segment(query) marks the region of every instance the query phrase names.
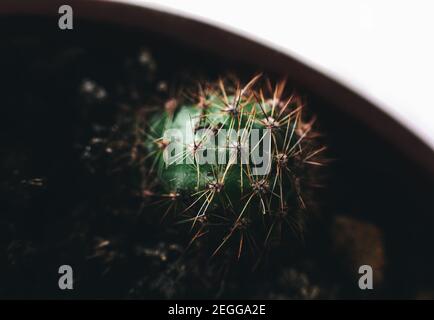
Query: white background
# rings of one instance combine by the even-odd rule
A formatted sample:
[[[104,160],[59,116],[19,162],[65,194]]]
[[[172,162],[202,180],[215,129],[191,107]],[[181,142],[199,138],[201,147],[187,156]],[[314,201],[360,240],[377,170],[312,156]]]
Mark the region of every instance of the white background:
[[[245,1],[165,0],[156,1],[136,0],[114,0],[112,1],[134,3],[207,22],[247,37],[289,54],[339,81],[363,96],[390,114],[424,140],[434,149],[434,94],[432,77],[434,73],[434,1],[363,1],[335,0],[319,1],[307,0],[280,0]]]

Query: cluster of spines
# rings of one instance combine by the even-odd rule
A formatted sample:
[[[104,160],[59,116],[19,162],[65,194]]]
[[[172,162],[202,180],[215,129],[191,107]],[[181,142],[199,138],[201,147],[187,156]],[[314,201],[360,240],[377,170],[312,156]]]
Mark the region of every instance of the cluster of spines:
[[[203,141],[199,140],[186,147],[182,157],[192,156],[194,160],[192,165],[196,173],[196,183],[195,190],[166,190],[162,192],[161,186],[156,185],[150,194],[167,207],[162,217],[171,212],[178,218],[178,223],[190,223],[193,234],[190,245],[198,239],[208,235],[212,236],[213,230],[221,230],[216,237],[221,237],[212,255],[219,252],[237,232],[239,236],[236,247],[237,256],[240,257],[246,242],[255,250],[267,247],[271,242],[272,235],[279,233],[283,225],[288,225],[293,235],[302,236],[305,216],[308,210],[301,185],[308,185],[306,180],[311,179],[310,167],[323,166],[319,156],[326,149],[316,142],[317,133],[313,133],[314,117],[306,121],[302,115],[304,107],[299,96],[291,94],[288,98],[284,98],[285,82],[281,81],[273,88],[270,81],[266,80],[265,89],[272,95],[267,99],[263,88],[255,89],[261,77],[257,75],[243,87],[237,82],[231,86],[226,85],[222,79],[215,85],[199,86],[198,94],[192,95],[189,100],[193,102],[197,112],[188,125],[194,126],[194,130],[204,128],[211,134],[218,135],[221,128],[236,129],[247,129],[247,134],[254,125],[268,129],[271,134],[272,148],[272,167],[270,172],[262,176],[252,175],[250,164],[236,165],[242,142],[230,147],[238,149],[226,164],[210,165],[207,175],[202,172],[195,155]],[[161,166],[155,170],[170,142],[153,130],[149,130],[148,135],[155,147],[148,156],[151,160],[151,171],[166,170]],[[171,99],[166,105],[163,127],[169,127],[182,105],[180,101]],[[226,192],[226,184],[238,183],[238,190]],[[262,241],[258,241],[258,233],[263,234]],[[215,124],[214,119],[222,120]]]

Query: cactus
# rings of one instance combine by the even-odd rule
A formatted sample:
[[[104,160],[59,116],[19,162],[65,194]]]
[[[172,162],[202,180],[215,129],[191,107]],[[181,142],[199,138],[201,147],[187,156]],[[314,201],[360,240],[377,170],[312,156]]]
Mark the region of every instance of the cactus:
[[[323,166],[319,156],[326,148],[319,146],[317,133],[313,132],[314,116],[305,121],[304,106],[300,97],[294,94],[285,97],[285,82],[281,81],[273,88],[269,80],[265,80],[265,85],[259,86],[262,76],[258,75],[242,87],[238,80],[233,84],[227,84],[223,80],[199,86],[198,93],[187,99],[178,97],[167,102],[163,111],[157,112],[150,118],[146,132],[145,147],[151,171],[156,175],[157,185],[149,195],[161,198],[166,207],[163,218],[170,214],[180,224],[187,224],[193,235],[190,244],[205,237],[216,241],[212,256],[226,247],[235,248],[235,254],[239,258],[247,245],[254,252],[280,241],[285,232],[291,236],[302,237],[305,222],[311,201],[310,197],[312,186],[315,182],[314,167]]]

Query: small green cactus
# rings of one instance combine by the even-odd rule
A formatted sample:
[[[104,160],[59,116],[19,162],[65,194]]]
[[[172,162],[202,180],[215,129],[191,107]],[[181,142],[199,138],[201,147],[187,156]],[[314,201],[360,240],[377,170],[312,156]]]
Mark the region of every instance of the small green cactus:
[[[204,87],[200,86],[199,94],[190,100],[173,99],[166,103],[166,109],[155,114],[150,118],[145,145],[162,194],[158,195],[169,202],[165,215],[171,210],[179,223],[189,223],[193,232],[192,242],[207,235],[219,239],[213,254],[235,241],[237,257],[241,254],[246,243],[254,250],[266,246],[281,238],[283,226],[288,226],[291,234],[301,236],[306,214],[309,191],[304,194],[304,188],[308,189],[312,181],[309,167],[321,166],[318,156],[326,148],[318,146],[313,128],[313,118],[307,123],[302,115],[303,106],[300,98],[294,94],[284,97],[285,82],[279,82],[273,90],[270,81],[266,81],[265,89],[257,88],[261,76],[257,76],[244,86],[237,83],[228,86],[221,80],[214,84],[208,84]]]

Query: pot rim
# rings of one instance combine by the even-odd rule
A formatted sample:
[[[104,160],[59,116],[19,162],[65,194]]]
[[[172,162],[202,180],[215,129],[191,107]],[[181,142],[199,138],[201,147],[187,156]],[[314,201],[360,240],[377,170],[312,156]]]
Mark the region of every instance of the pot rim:
[[[280,74],[289,74],[289,79],[329,102],[339,110],[359,120],[373,131],[383,137],[403,154],[423,168],[434,178],[434,152],[428,141],[423,139],[380,107],[331,77],[330,77],[283,52],[266,45],[211,24],[206,22],[184,17],[177,14],[160,11],[144,3],[139,5],[137,3],[95,0],[72,0],[67,3],[74,8],[74,15],[80,19],[129,27],[137,28],[177,39],[185,43],[214,53],[220,56],[236,61],[241,61]],[[0,16],[20,16],[33,15],[53,18],[53,26],[57,27],[58,8],[65,3],[60,0],[41,0],[37,2],[26,2],[5,0],[0,3]],[[232,48],[228,52],[225,48]]]

